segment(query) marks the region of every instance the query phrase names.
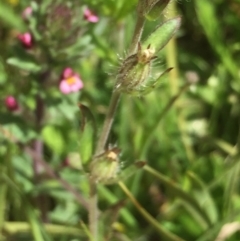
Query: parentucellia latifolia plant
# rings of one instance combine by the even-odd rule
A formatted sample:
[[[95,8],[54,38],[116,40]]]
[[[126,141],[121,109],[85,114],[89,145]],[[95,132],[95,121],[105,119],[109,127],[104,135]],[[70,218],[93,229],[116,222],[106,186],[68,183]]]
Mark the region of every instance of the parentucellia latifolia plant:
[[[89,216],[89,227],[90,231],[89,236],[92,241],[98,241],[101,236],[99,233],[99,215],[97,193],[97,183],[110,184],[118,183],[123,190],[127,193],[128,192],[122,180],[134,173],[138,169],[144,166],[145,162],[136,162],[121,172],[121,165],[119,156],[120,152],[120,148],[116,147],[106,147],[107,141],[112,125],[121,94],[128,94],[134,96],[142,96],[151,92],[161,84],[162,77],[168,73],[173,68],[168,68],[155,78],[152,77],[152,63],[157,58],[157,54],[162,50],[180,27],[181,17],[176,17],[158,25],[152,33],[144,40],[141,39],[144,28],[145,21],[154,21],[158,19],[163,11],[171,1],[169,0],[139,0],[137,7],[137,16],[135,28],[126,58],[123,60],[116,76],[116,80],[115,84],[103,127],[98,139],[93,157],[91,158],[89,179],[90,185]],[[161,233],[166,236],[171,240],[183,240],[170,233],[158,227]],[[154,222],[150,218],[150,222]]]

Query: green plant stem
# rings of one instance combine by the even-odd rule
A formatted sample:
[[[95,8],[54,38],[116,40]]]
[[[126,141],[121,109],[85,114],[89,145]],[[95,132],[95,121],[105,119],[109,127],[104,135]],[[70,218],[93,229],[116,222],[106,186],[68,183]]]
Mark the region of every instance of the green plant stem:
[[[34,240],[39,241],[50,241],[49,236],[48,236],[43,228],[42,222],[39,221],[37,216],[33,208],[29,202],[29,201],[27,198],[16,183],[7,175],[3,174],[2,176],[2,180],[8,185],[9,189],[13,189],[15,193],[16,191],[20,197],[22,202],[24,203],[23,208],[24,212],[28,219],[29,224],[31,228],[32,234],[34,238]]]
[[[108,109],[100,136],[98,140],[95,155],[96,156],[102,153],[103,152],[111,129],[115,114],[118,104],[120,99],[121,93],[116,91],[113,91]],[[89,205],[89,227],[90,231],[93,241],[97,241],[98,239],[98,204],[97,187],[97,183],[93,180],[92,180],[90,176],[89,181],[90,188]],[[138,18],[136,23],[134,32],[131,44],[129,50],[129,55],[130,55],[135,52],[136,49],[141,37],[145,21],[143,17],[138,15]],[[116,84],[118,81],[118,79],[116,79]]]
[[[140,41],[143,29],[144,24],[145,22],[145,18],[141,16],[138,16],[137,22],[136,23],[134,32],[133,36],[129,50],[129,55],[133,54],[133,52],[134,54],[138,45],[139,40]]]
[[[169,178],[165,176],[161,173],[159,172],[147,165],[146,164],[143,168],[143,169],[157,178],[169,189],[172,190],[175,196],[180,198],[185,201],[189,204],[198,212],[205,224],[203,224],[207,227],[210,227],[211,225],[211,221],[206,212],[205,211],[193,197],[185,191],[178,185],[175,183]]]
[[[3,238],[1,230],[3,229],[3,227],[5,220],[5,215],[7,204],[6,206],[7,197],[6,199],[7,191],[7,186],[3,181],[2,179],[1,181],[1,175],[0,178],[0,240],[4,239]],[[3,165],[1,168],[0,166],[0,171],[1,173],[5,173],[6,171],[6,169]]]
[[[6,213],[6,209],[9,204],[8,202],[7,204],[7,198],[8,188],[6,183],[2,179],[2,175],[7,175],[8,173],[12,174],[11,152],[11,145],[10,143],[7,147],[6,153],[4,159],[3,157],[3,162],[0,166],[0,240],[4,239],[4,238],[1,231],[2,231],[5,221]]]
[[[187,90],[190,84],[188,83],[186,83],[179,91],[178,93],[171,98],[163,110],[156,119],[157,119],[157,121],[148,132],[148,134],[145,140],[145,142],[141,152],[141,158],[144,158],[146,152],[148,148],[151,143],[152,137],[153,139],[155,132],[156,134],[156,129],[158,128],[159,124],[162,119],[171,108],[174,104],[179,98],[182,94],[183,93]]]
[[[164,237],[164,240],[175,241],[184,241],[184,240],[177,236],[169,232],[162,227],[161,226],[157,221],[157,220],[152,217],[140,204],[135,198],[123,182],[119,181],[118,183],[121,188],[128,197],[133,203],[138,210],[149,223]]]
[[[55,236],[68,235],[79,237],[85,237],[85,233],[81,229],[69,226],[60,225],[50,224],[43,224],[44,227],[48,233]],[[29,223],[23,222],[5,222],[3,227],[3,231],[9,236],[15,236],[23,234],[30,233],[31,231],[31,225],[30,227]]]
[[[85,199],[75,188],[66,181],[58,176],[50,166],[34,152],[36,151],[28,147],[25,147],[25,151],[37,161],[39,165],[43,167],[47,174],[49,176],[53,178],[59,182],[65,189],[75,197],[78,203],[88,210],[89,208],[88,202]]]
[[[179,91],[179,79],[180,81],[179,75],[179,71],[177,59],[177,47],[176,38],[174,35],[173,37],[169,42],[166,47],[167,55],[167,61],[168,67],[170,67],[174,66],[174,68],[169,74],[169,80],[172,97],[173,96]],[[186,151],[186,153],[187,157],[190,162],[194,160],[194,152],[191,147],[188,143],[188,141],[185,135],[183,130],[185,129],[185,121],[183,116],[181,113],[180,107],[178,104],[176,107],[177,117],[177,121],[178,127],[181,133],[181,136],[182,142]],[[175,17],[177,12],[176,1],[172,1],[172,2],[169,6],[169,15],[171,15],[167,17]]]
[[[120,97],[120,93],[118,92],[113,92],[107,114],[105,118],[104,124],[99,138],[97,144],[95,155],[96,156],[100,154],[104,151],[104,148],[108,138],[112,125],[117,107]],[[97,184],[90,176],[89,181],[90,188],[89,203],[89,227],[90,231],[93,241],[97,241],[98,239],[98,207]]]
[[[90,185],[89,210],[89,228],[91,235],[93,241],[97,241],[98,239],[98,199],[97,184],[90,176],[89,181]]]
[[[120,97],[120,92],[113,92],[107,114],[105,118],[104,124],[102,130],[102,131],[98,140],[96,151],[95,155],[98,155],[102,153],[103,152],[111,129],[114,118],[115,113],[117,108]]]
[[[107,114],[105,118],[105,119],[101,134],[98,140],[95,156],[101,154],[104,150],[104,148],[110,132],[114,118],[114,117],[119,101],[121,95],[120,92],[114,91],[116,92],[113,92]],[[138,43],[140,40],[142,33],[145,20],[146,19],[141,16],[139,16],[136,23],[134,32],[131,44],[129,50],[129,55],[133,54],[136,50]],[[118,80],[115,81],[118,82]]]

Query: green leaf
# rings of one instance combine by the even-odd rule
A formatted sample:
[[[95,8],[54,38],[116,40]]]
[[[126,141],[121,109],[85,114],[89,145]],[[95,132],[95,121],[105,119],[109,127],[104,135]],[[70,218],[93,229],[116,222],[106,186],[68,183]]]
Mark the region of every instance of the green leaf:
[[[187,174],[190,179],[191,183],[193,186],[192,191],[191,189],[192,196],[196,196],[195,197],[198,201],[200,205],[205,207],[205,211],[211,221],[211,223],[215,223],[219,218],[216,206],[214,201],[210,193],[206,184],[194,173],[189,171]]]
[[[150,21],[154,21],[158,19],[163,11],[166,7],[169,4],[170,0],[156,0],[152,2],[152,6],[150,6],[150,11],[148,11],[145,15],[146,18]]]
[[[142,45],[143,49],[147,49],[147,48],[150,44],[151,48],[154,48],[156,53],[162,49],[169,41],[173,36],[175,33],[179,28],[181,23],[181,19],[180,17],[176,17],[165,22],[156,28],[154,32],[144,41]]]
[[[4,66],[1,59],[0,60],[0,84],[2,84],[6,82],[7,78],[7,74],[4,68]]]
[[[146,163],[142,161],[138,161],[136,162],[135,162],[131,165],[122,171],[120,173],[118,179],[121,180],[125,180],[132,176],[133,175],[138,171],[143,169],[143,168]]]
[[[96,138],[96,125],[94,117],[91,111],[88,107],[81,104],[80,106],[81,114],[81,124],[81,130],[80,143],[79,147],[82,163],[85,164],[90,160],[93,154],[94,145]]]
[[[4,3],[4,1],[1,1],[0,14],[0,18],[2,23],[3,22],[10,26],[10,27],[15,28],[22,31],[24,30],[24,25],[23,21],[18,14],[15,13],[11,7]]]
[[[11,141],[16,140],[22,143],[25,143],[34,138],[36,138],[37,135],[35,131],[30,127],[28,123],[27,123],[22,119],[18,116],[16,116],[6,113],[1,113],[0,119],[0,123],[3,131],[0,135],[0,138],[4,137],[3,138]],[[3,136],[2,134],[3,132]]]
[[[62,134],[59,129],[55,126],[51,126],[49,125],[43,128],[42,133],[41,132],[44,141],[46,145],[50,148],[55,152],[61,154],[65,148],[65,145],[64,140]]]
[[[223,28],[220,23],[221,21],[218,19],[216,11],[215,3],[212,2],[214,1],[204,0],[195,0],[194,3],[197,10],[196,13],[199,21],[202,26],[207,37],[212,47],[215,51],[220,57],[222,62],[231,75],[237,80],[239,79],[238,72],[238,67],[229,49],[228,45],[225,44],[225,40],[223,38],[223,34],[222,30]],[[239,87],[239,83],[238,81],[234,83],[234,87],[238,92],[240,91]]]
[[[20,59],[15,57],[14,57],[7,59],[7,63],[16,67],[20,68],[20,69],[32,72],[39,72],[41,69],[41,67],[35,63],[31,61],[27,60]]]
[[[147,165],[145,165],[144,168],[145,170],[153,175],[160,180],[162,184],[168,188],[170,190],[172,190],[173,194],[177,197],[183,200],[187,203],[192,206],[192,207],[199,215],[205,223],[206,228],[207,227],[210,227],[211,223],[211,221],[208,216],[206,212],[192,196],[192,195],[188,193],[166,176]]]

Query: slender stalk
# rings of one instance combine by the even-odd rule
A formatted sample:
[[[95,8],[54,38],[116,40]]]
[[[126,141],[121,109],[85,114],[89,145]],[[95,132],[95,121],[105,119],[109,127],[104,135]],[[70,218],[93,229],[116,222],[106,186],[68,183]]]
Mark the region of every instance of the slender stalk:
[[[166,57],[167,61],[169,67],[174,67],[169,73],[169,78],[171,93],[173,95],[177,94],[179,86],[179,72],[177,58],[177,49],[176,40],[175,36],[173,36],[166,46],[167,53]],[[176,15],[177,10],[176,7],[176,2],[174,1],[172,1],[168,8],[169,8],[169,14],[167,14],[171,16],[167,16],[167,20],[169,18],[175,17]]]
[[[98,202],[97,189],[97,185],[94,180],[90,177],[89,179],[90,185],[90,190],[89,207],[89,227],[91,235],[93,241],[97,241],[98,239],[98,205],[97,207]]]
[[[171,92],[172,96],[179,92],[179,83],[180,81],[178,64],[177,59],[177,46],[176,39],[173,35],[173,37],[169,42],[166,47],[167,55],[167,61],[168,67],[170,67],[174,66],[174,68],[169,74],[169,80]],[[177,124],[179,129],[181,133],[181,137],[186,153],[187,157],[190,162],[194,160],[194,152],[190,145],[189,146],[188,141],[184,133],[185,125],[185,120],[182,114],[181,113],[180,106],[178,105],[176,106],[177,118]],[[170,17],[175,17],[177,12],[176,1],[172,1],[172,2],[169,6],[169,13]]]
[[[183,93],[187,90],[190,84],[191,83],[186,83],[179,91],[178,93],[171,98],[163,110],[156,119],[157,119],[157,121],[148,132],[148,134],[145,141],[144,145],[141,152],[141,158],[144,158],[144,156],[148,148],[151,143],[152,137],[153,139],[155,132],[156,134],[156,129],[158,128],[159,124],[168,111],[169,111],[174,104],[179,98],[182,94]]]
[[[177,236],[169,232],[162,227],[157,221],[157,220],[152,217],[141,205],[132,194],[123,182],[119,181],[121,182],[118,182],[119,185],[124,192],[133,203],[134,205],[147,221],[163,236],[166,240],[173,241],[184,241],[184,240]]]
[[[105,118],[104,124],[102,130],[102,131],[98,140],[96,151],[95,155],[98,155],[102,153],[104,149],[106,143],[111,129],[114,118],[115,113],[117,108],[120,97],[120,92],[113,92],[107,114]]]
[[[2,230],[5,220],[5,215],[7,204],[7,197],[6,199],[7,195],[7,185],[3,182],[4,181],[0,179],[0,230]],[[6,167],[2,166],[0,168],[1,173],[6,173]],[[0,240],[4,240],[4,238],[1,232],[0,233]],[[1,179],[1,175],[0,177]]]
[[[139,15],[137,19],[133,36],[129,50],[129,55],[133,54],[136,51],[139,40],[140,41],[143,29],[144,24],[145,22],[145,18]]]
[[[25,151],[35,159],[38,163],[38,165],[42,166],[47,174],[49,176],[53,178],[59,182],[66,190],[74,196],[78,203],[88,210],[89,208],[89,206],[87,202],[83,196],[72,186],[66,181],[58,176],[50,166],[42,159],[35,153],[35,151],[28,147],[25,147]]]
[[[196,200],[188,193],[184,190],[176,183],[172,180],[158,171],[154,169],[147,165],[146,165],[142,168],[146,171],[157,178],[167,189],[172,191],[172,194],[173,192],[175,196],[183,200],[190,205],[191,205],[194,210],[198,213],[201,218],[201,226],[202,224],[204,228],[207,228],[211,226],[211,221],[208,216],[204,208],[202,208]]]
[[[52,224],[45,224],[43,225],[47,232],[52,235],[69,235],[73,236],[80,237],[84,238],[85,236],[84,230],[81,230],[81,229],[69,226],[60,225]],[[5,222],[3,227],[3,231],[9,236],[15,236],[28,233],[27,234],[31,232],[31,226],[26,222]]]
[[[103,152],[112,126],[116,110],[120,99],[121,93],[116,91],[113,91],[110,102],[107,114],[105,118],[105,119],[102,130],[98,140],[95,155],[96,156],[102,153]],[[93,241],[98,241],[98,206],[97,187],[97,183],[93,180],[92,180],[90,176],[89,181],[90,186],[89,209],[89,227],[92,237]],[[136,23],[134,32],[129,50],[129,55],[133,54],[135,51],[140,40],[142,34],[143,28],[145,21],[143,17],[139,15],[138,16],[137,21]],[[116,79],[116,82],[118,82],[118,79]]]
[[[107,114],[105,120],[100,137],[99,137],[98,141],[95,155],[100,155],[103,151],[111,129],[114,118],[115,113],[119,102],[120,96],[121,94],[118,92],[113,92]],[[138,16],[137,22],[136,23],[134,32],[133,36],[129,50],[129,55],[133,54],[136,50],[138,43],[140,40],[142,33],[145,20],[142,16]]]

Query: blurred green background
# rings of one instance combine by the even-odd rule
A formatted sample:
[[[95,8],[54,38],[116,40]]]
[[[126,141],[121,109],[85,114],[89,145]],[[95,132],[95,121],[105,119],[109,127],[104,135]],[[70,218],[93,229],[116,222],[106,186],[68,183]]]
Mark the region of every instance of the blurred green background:
[[[15,0],[1,0],[0,8],[0,119],[0,240],[35,241],[50,240],[67,241],[88,240],[87,210],[81,203],[81,197],[87,199],[89,190],[87,177],[82,168],[89,160],[106,113],[114,84],[115,77],[120,64],[119,56],[125,57],[131,38],[136,18],[135,8],[137,1],[133,0],[74,0],[70,1],[58,0],[19,1]],[[147,22],[143,35],[143,39],[162,21],[178,15],[182,16],[182,25],[174,38],[160,53],[152,68],[153,74],[162,71],[167,67],[174,67],[173,71],[162,80],[162,85],[147,96],[142,97],[122,96],[108,143],[121,149],[121,164],[123,169],[137,161],[147,161],[147,168],[137,172],[124,182],[136,199],[157,221],[165,230],[182,238],[169,240],[204,241],[240,241],[240,198],[239,191],[240,157],[239,153],[240,141],[240,80],[239,75],[240,45],[239,41],[240,0],[182,0],[171,2],[157,22]],[[101,240],[146,241],[164,241],[168,239],[141,215],[118,185],[106,186],[99,184],[100,230]],[[79,74],[84,84],[84,88],[78,92],[63,96],[58,87],[62,72],[65,67],[69,67]],[[17,35],[29,31],[33,37],[33,45],[29,50],[22,46]],[[194,82],[177,100],[166,113],[162,115],[164,109],[187,81]],[[4,101],[7,96],[14,96],[20,106],[17,111],[9,111]],[[92,23],[83,18],[85,8],[90,8],[99,18],[98,23]],[[30,19],[23,19],[22,12],[28,5],[34,9]],[[59,6],[70,12],[67,16],[57,11]],[[78,108],[80,102],[82,107]]]

